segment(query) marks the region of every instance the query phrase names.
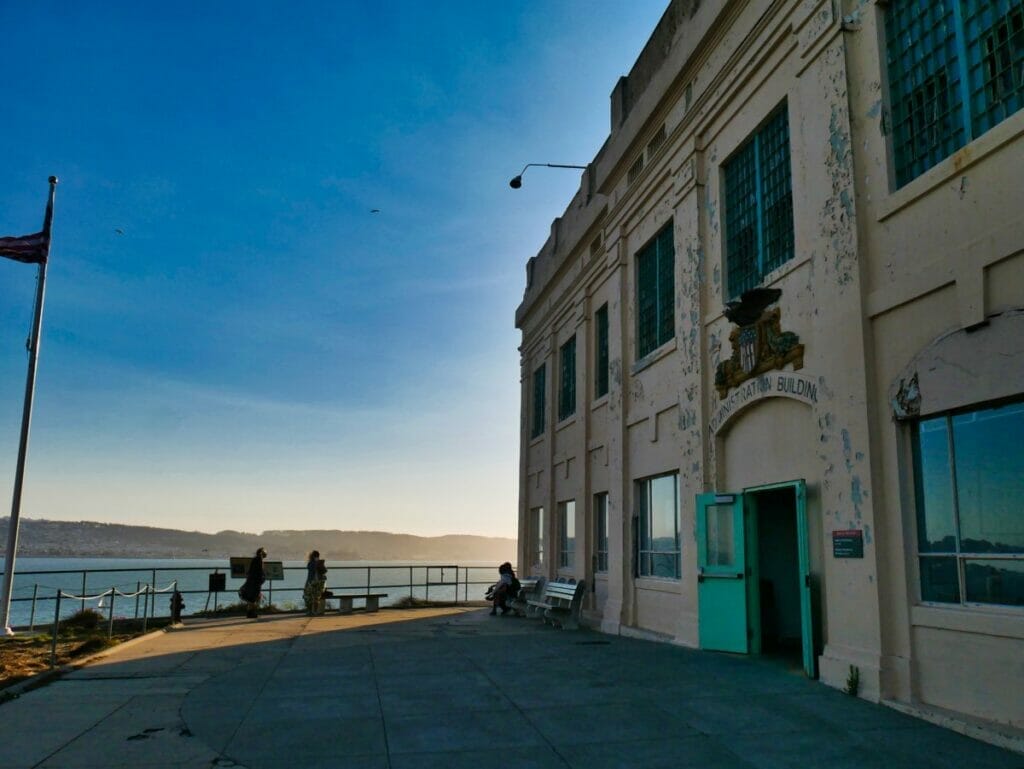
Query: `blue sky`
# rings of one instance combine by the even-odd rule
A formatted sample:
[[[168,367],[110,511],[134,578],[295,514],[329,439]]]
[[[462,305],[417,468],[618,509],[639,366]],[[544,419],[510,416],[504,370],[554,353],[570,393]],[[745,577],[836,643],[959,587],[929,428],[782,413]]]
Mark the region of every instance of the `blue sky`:
[[[39,230],[50,173],[60,176],[23,517],[107,521],[210,531],[327,528],[516,536],[520,338],[512,317],[523,292],[525,260],[538,249],[579,184],[579,171],[531,168],[520,191],[506,184],[528,162],[585,164],[608,134],[608,97],[618,77],[628,71],[666,6],[666,0],[526,2],[259,3],[0,3],[5,39],[3,102],[14,107],[0,124],[0,236]],[[8,504],[13,484],[36,268],[0,258],[0,505]]]

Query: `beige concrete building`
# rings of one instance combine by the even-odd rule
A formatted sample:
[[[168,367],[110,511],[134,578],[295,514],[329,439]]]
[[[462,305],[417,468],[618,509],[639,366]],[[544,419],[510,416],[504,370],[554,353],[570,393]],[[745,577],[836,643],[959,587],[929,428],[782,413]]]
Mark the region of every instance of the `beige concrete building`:
[[[673,0],[629,74],[614,85],[609,138],[583,174],[579,191],[527,267],[527,288],[515,320],[523,335],[519,564],[522,572],[587,580],[586,618],[606,632],[651,636],[693,647],[786,656],[829,685],[928,711],[1024,730],[1024,365],[1024,0]]]

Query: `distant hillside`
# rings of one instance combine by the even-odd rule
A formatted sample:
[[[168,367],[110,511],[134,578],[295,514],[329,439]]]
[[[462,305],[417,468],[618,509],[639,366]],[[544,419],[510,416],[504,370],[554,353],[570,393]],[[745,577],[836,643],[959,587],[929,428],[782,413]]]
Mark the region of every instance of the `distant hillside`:
[[[352,560],[442,561],[454,564],[470,561],[488,561],[496,563],[515,559],[516,541],[512,539],[462,535],[427,537],[381,532],[322,530],[301,531],[291,530],[266,531],[259,535],[228,530],[213,534],[149,527],[89,522],[74,522],[22,519],[19,529],[19,556],[34,556],[224,558],[234,555],[249,555],[259,546],[265,547],[271,560],[304,560],[310,549],[317,548],[323,557],[331,561]],[[6,542],[9,518],[0,520],[0,542]]]

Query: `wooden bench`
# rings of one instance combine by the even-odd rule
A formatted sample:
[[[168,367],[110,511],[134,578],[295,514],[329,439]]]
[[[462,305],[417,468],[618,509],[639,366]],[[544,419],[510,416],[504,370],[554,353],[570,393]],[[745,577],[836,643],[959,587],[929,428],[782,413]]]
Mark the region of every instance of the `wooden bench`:
[[[565,629],[577,629],[579,625],[579,615],[583,597],[585,593],[585,584],[583,580],[577,582],[559,580],[545,583],[540,600],[528,600],[528,606],[541,613],[545,622],[550,622]]]
[[[353,611],[353,599],[365,599],[365,610],[368,614],[379,610],[379,599],[389,595],[386,593],[369,593],[367,594],[334,594],[325,600],[337,599],[339,603],[338,610],[338,614],[351,614]]]
[[[535,609],[528,604],[532,600],[539,600],[545,580],[541,575],[540,577],[528,577],[520,580],[520,590],[518,595],[512,597],[508,602],[508,606],[519,616],[529,616],[535,612]]]

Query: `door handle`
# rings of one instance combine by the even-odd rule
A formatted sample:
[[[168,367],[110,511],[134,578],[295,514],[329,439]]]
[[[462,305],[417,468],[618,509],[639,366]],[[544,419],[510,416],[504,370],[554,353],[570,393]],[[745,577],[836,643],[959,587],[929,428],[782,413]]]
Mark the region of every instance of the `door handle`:
[[[706,579],[715,579],[738,580],[744,579],[744,573],[740,572],[731,574],[705,573],[703,569],[698,570],[698,582],[702,582]]]

